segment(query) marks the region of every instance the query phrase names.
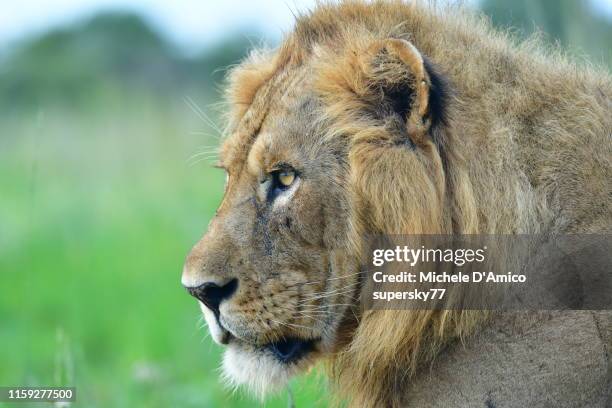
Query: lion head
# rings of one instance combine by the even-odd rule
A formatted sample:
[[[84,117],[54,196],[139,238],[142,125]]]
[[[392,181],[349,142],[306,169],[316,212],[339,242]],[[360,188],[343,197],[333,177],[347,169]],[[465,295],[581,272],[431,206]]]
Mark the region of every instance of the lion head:
[[[449,311],[362,311],[359,306],[363,236],[370,233],[468,233],[476,229],[469,184],[461,170],[461,157],[455,150],[447,123],[453,114],[449,96],[454,91],[431,57],[432,41],[419,39],[415,30],[434,18],[428,11],[394,3],[345,3],[339,6],[321,6],[310,15],[299,17],[295,29],[276,51],[257,51],[230,73],[227,93],[231,107],[228,135],[222,145],[219,164],[228,174],[224,197],[203,238],[194,247],[185,262],[181,283],[198,299],[214,341],[226,346],[222,369],[233,384],[244,385],[261,394],[284,385],[289,378],[321,360],[331,361],[331,371],[340,384],[359,383],[363,392],[352,395],[356,404],[377,403],[378,389],[395,380],[390,370],[401,366],[403,376],[414,369],[422,356],[430,355],[448,333],[461,333],[477,319],[468,314]]]

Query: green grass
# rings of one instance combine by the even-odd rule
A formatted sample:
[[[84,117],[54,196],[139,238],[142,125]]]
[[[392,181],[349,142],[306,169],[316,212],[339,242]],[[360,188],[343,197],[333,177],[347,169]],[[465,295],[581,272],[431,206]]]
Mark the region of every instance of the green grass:
[[[76,385],[79,407],[251,407],[261,405],[248,397],[225,389],[218,377],[221,349],[210,340],[196,304],[179,285],[183,258],[204,231],[222,195],[224,175],[204,160],[194,164],[188,159],[204,147],[217,144],[215,138],[198,132],[214,133],[181,101],[162,107],[148,99],[117,100],[111,107],[78,111],[47,110],[4,117],[0,123],[0,385]],[[297,407],[326,406],[324,382],[314,373],[291,384]],[[266,402],[264,406],[287,407],[285,392]]]

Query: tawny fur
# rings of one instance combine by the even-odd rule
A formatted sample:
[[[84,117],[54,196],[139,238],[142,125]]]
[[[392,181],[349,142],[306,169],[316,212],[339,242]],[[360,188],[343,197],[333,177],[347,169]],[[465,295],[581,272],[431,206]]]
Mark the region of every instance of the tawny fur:
[[[486,21],[457,8],[443,8],[391,1],[368,3],[349,1],[338,4],[320,4],[314,11],[298,17],[295,28],[277,50],[254,55],[231,72],[227,95],[234,108],[230,114],[230,136],[223,146],[223,165],[230,170],[229,196],[237,187],[243,171],[266,171],[266,152],[274,146],[259,135],[264,121],[287,114],[279,101],[289,94],[314,94],[322,106],[318,120],[325,125],[324,140],[347,148],[348,179],[329,181],[347,187],[350,198],[347,255],[359,258],[362,233],[421,234],[487,234],[609,232],[612,218],[612,83],[608,74],[584,63],[574,64],[558,52],[547,50],[535,41],[518,44],[506,35],[492,29]],[[357,407],[401,406],[401,389],[421,367],[432,360],[442,347],[477,330],[487,319],[487,313],[471,311],[369,311],[358,317],[358,323],[348,328],[344,343],[330,359],[330,372],[339,396]],[[396,137],[385,121],[362,114],[379,97],[371,83],[413,81],[419,76],[401,64],[372,65],[372,61],[389,38],[407,40],[447,78],[451,92],[443,123],[418,140],[418,129],[407,131],[417,144],[416,150],[394,145]],[[233,205],[226,197],[219,212]]]

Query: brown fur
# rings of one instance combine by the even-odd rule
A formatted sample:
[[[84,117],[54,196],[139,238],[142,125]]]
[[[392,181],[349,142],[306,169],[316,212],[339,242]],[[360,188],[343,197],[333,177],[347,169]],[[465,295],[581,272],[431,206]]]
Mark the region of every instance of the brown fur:
[[[227,94],[234,107],[230,115],[229,136],[223,147],[222,163],[231,176],[219,213],[206,236],[187,259],[194,271],[213,270],[219,277],[227,273],[220,265],[226,265],[250,284],[240,294],[244,308],[232,311],[302,326],[314,325],[307,317],[293,318],[291,309],[307,296],[327,292],[329,304],[354,302],[358,285],[355,274],[364,233],[445,234],[554,232],[559,233],[610,231],[612,192],[612,84],[609,75],[585,65],[578,66],[532,42],[517,45],[504,34],[492,30],[485,21],[456,8],[442,9],[391,1],[367,3],[352,1],[319,6],[311,13],[298,17],[295,29],[275,52],[253,57],[232,72]],[[356,308],[328,308],[328,313],[342,313],[342,321],[335,321],[334,353],[330,358],[331,375],[341,397],[360,407],[400,406],[406,382],[446,345],[473,332],[487,319],[487,313],[470,311],[370,311],[360,315]],[[245,200],[262,200],[257,183],[279,161],[294,163],[305,177],[288,210],[262,231],[258,207],[243,206]],[[442,118],[429,117],[428,96],[433,82],[416,57],[398,42],[398,38],[410,43],[449,84]],[[405,126],[383,108],[386,89],[409,83],[413,95]],[[290,334],[319,335],[317,330],[254,322],[246,330],[256,343]],[[271,239],[273,250],[284,252],[267,259],[259,241]],[[275,311],[260,309],[268,300],[284,309]],[[284,229],[281,217],[291,217],[293,226]],[[323,285],[330,273],[336,278],[333,285]],[[265,270],[284,271],[278,276],[265,275]],[[309,305],[321,308],[322,299]],[[277,238],[262,238],[271,231]],[[322,285],[305,286],[315,280]]]

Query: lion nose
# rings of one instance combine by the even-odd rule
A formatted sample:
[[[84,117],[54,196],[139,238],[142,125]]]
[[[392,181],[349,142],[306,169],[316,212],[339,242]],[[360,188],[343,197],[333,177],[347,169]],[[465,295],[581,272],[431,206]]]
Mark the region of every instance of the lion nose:
[[[204,304],[217,315],[219,314],[219,307],[222,301],[229,299],[236,291],[238,284],[238,279],[233,279],[223,285],[212,282],[207,282],[195,287],[186,287],[187,291],[193,296]]]

